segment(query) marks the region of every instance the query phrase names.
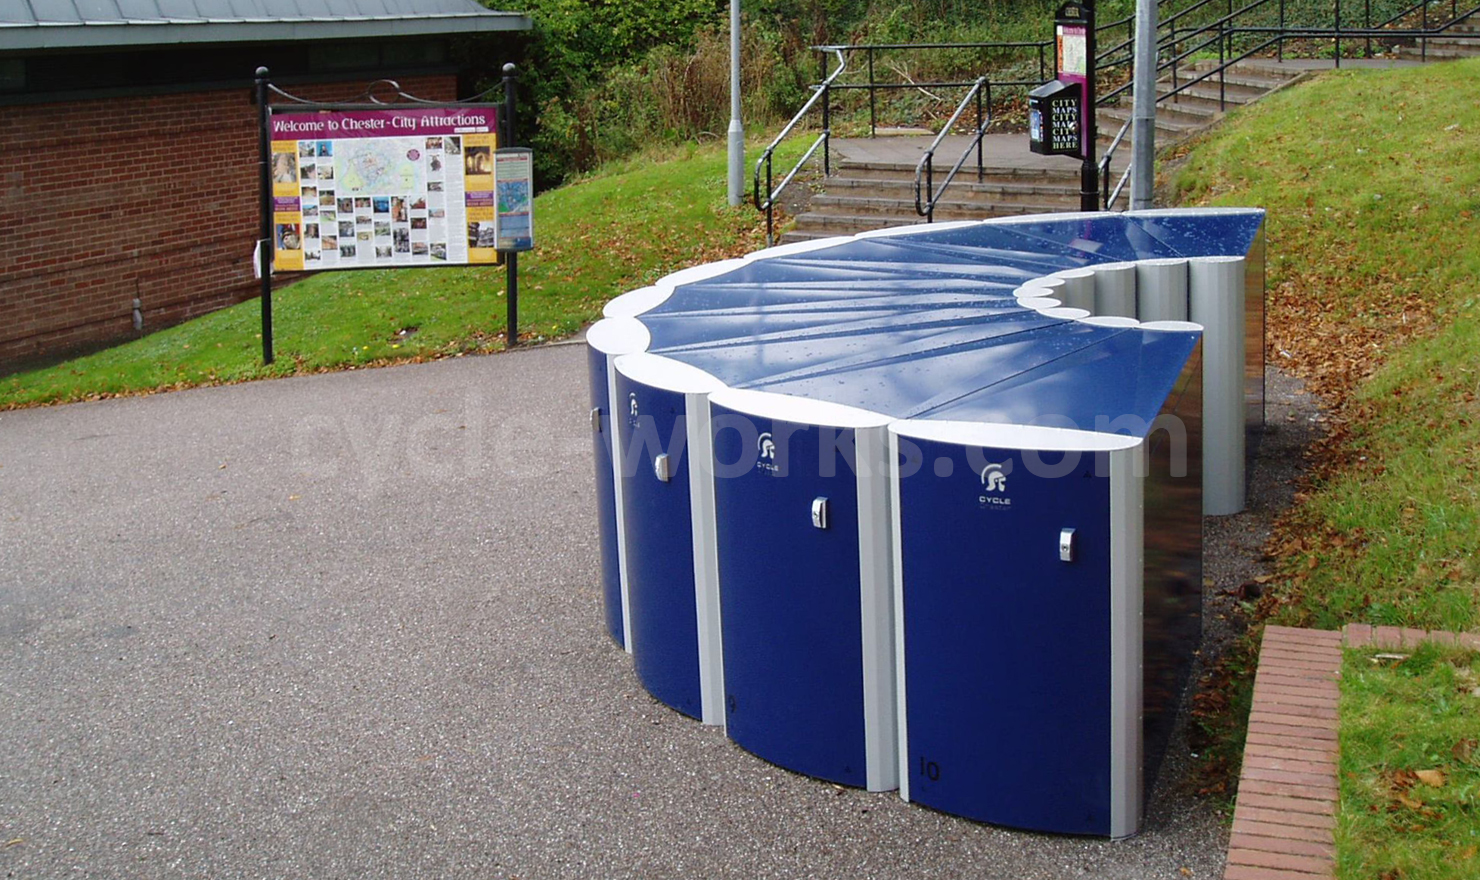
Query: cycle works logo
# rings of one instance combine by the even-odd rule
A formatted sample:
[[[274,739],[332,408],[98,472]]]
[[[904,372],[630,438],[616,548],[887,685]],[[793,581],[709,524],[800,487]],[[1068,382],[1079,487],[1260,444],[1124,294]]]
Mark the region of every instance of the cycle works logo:
[[[757,452],[757,461],[756,468],[774,475],[779,474],[779,468],[775,461],[776,449],[772,433],[764,432],[759,435],[756,442]]]
[[[639,408],[637,398],[635,393],[629,393],[629,424],[634,428],[638,426]]]
[[[984,466],[980,474],[982,489],[978,500],[982,508],[1006,508],[1011,506],[1011,498],[1007,497],[1007,478],[1011,471],[1011,461],[1002,463],[989,463]]]

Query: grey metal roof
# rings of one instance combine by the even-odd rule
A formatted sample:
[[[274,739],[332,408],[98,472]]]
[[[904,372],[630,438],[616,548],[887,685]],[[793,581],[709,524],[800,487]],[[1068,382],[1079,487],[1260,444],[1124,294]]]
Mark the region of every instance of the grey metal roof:
[[[443,35],[530,29],[530,19],[522,14],[487,9],[473,0],[0,0],[0,51],[137,46],[200,43],[255,42],[345,39],[375,37]]]

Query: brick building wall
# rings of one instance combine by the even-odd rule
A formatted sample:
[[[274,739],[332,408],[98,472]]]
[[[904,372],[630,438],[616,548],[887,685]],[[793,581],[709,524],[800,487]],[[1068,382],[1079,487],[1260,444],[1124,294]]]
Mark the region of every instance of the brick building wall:
[[[249,88],[9,106],[0,115],[0,353],[0,364],[133,335],[132,300],[140,299],[145,329],[154,330],[258,295],[251,257],[260,221],[257,111]],[[433,100],[456,99],[456,77],[449,75],[398,79],[405,92]],[[365,82],[291,87],[293,94],[319,101],[349,100],[363,93]]]

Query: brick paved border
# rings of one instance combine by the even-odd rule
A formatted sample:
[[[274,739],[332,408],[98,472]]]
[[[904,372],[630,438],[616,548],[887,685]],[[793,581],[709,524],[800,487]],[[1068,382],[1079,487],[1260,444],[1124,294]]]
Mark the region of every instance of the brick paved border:
[[[1310,880],[1334,877],[1334,828],[1338,792],[1337,761],[1338,682],[1343,646],[1412,649],[1422,641],[1437,641],[1480,651],[1480,634],[1427,631],[1419,629],[1351,624],[1340,632],[1266,626],[1257,667],[1249,726],[1227,858],[1224,880]]]
[[[1342,660],[1342,633],[1272,626],[1265,628],[1255,680],[1253,699],[1224,880],[1309,880],[1334,876],[1334,817],[1337,799],[1337,680]]]

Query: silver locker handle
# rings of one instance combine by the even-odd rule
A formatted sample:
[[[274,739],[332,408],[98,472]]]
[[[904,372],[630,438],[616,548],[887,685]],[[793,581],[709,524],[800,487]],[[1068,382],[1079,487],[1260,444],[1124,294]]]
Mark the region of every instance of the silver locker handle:
[[[828,507],[829,505],[827,497],[817,497],[812,501],[811,510],[812,527],[819,529],[828,529]]]

